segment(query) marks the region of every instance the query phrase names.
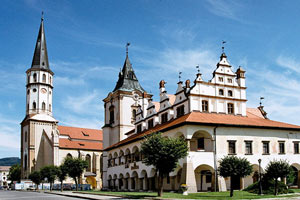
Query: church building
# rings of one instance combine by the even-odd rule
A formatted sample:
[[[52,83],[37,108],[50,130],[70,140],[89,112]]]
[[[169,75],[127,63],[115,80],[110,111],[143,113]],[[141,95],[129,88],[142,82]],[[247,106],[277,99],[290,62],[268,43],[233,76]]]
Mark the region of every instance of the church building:
[[[54,74],[49,65],[44,26],[44,21],[42,17],[31,66],[26,72],[27,76],[26,93],[26,115],[24,119],[21,123],[21,179],[28,179],[29,174],[33,171],[38,170],[47,165],[54,165],[59,166],[67,156],[78,157],[88,161],[88,167],[83,174],[81,179],[81,183],[89,183],[94,188],[101,188],[102,184],[101,175],[101,160],[103,145],[102,130],[62,126],[58,125],[58,121],[53,117],[53,103],[52,98],[54,94],[53,86],[54,78]],[[65,183],[73,183],[72,179],[67,179]]]
[[[274,159],[285,159],[291,164],[297,177],[293,184],[300,187],[300,175],[299,177],[300,163],[299,145],[300,139],[300,126],[289,124],[268,119],[263,107],[247,108],[246,81],[245,70],[240,66],[234,71],[228,60],[227,55],[223,52],[210,81],[202,80],[202,75],[199,70],[193,81],[178,82],[176,94],[168,94],[166,84],[163,79],[159,84],[159,102],[152,101],[152,95],[146,92],[140,84],[131,64],[127,53],[123,68],[119,74],[119,78],[115,87],[104,100],[105,113],[105,121],[103,129],[104,145],[103,160],[103,187],[108,189],[126,191],[152,191],[157,189],[157,175],[154,167],[145,165],[142,161],[140,150],[144,137],[154,132],[161,132],[164,137],[179,137],[186,141],[189,149],[188,156],[180,160],[177,168],[164,179],[164,190],[177,191],[181,184],[187,184],[188,192],[207,191],[213,191],[218,188],[219,192],[230,189],[230,180],[217,175],[217,169],[220,159],[228,155],[234,155],[248,159],[253,166],[253,173],[247,177],[241,179],[237,177],[234,181],[233,189],[242,189],[257,181],[260,163],[262,173],[267,164]]]

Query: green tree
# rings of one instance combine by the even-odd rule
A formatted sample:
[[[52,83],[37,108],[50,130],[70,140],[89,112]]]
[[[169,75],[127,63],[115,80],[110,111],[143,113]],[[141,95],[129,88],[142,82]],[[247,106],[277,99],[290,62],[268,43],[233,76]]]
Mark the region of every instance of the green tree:
[[[186,142],[181,138],[172,138],[162,137],[161,133],[154,133],[147,137],[143,143],[142,141],[141,148],[141,152],[144,157],[143,162],[148,166],[153,165],[156,169],[158,173],[159,177],[158,186],[158,196],[162,196],[163,190],[163,177],[167,175],[174,170],[177,166],[178,160],[187,156],[188,148]]]
[[[42,177],[40,171],[34,171],[29,175],[29,179],[35,183],[36,184],[36,188],[38,191],[38,186],[41,182],[42,181]]]
[[[21,176],[21,168],[20,164],[14,164],[16,165],[12,165],[9,170],[9,172],[8,179],[12,181],[11,182],[15,181],[20,182]]]
[[[241,158],[234,156],[226,156],[219,161],[219,165],[220,164],[218,169],[219,173],[222,177],[230,177],[230,197],[234,196],[233,195],[233,179],[236,177],[242,178],[247,176],[251,174],[252,172],[252,167],[249,161],[245,158]]]
[[[58,169],[58,167],[53,165],[48,165],[41,168],[40,174],[41,172],[41,177],[43,178],[47,178],[47,180],[50,184],[50,191],[52,191],[53,184],[56,178],[57,173]]]
[[[68,174],[68,169],[64,163],[62,164],[58,167],[57,173],[57,177],[61,183],[61,193],[63,190],[63,182],[66,178]]]
[[[68,170],[68,175],[74,179],[76,186],[76,191],[78,191],[78,183],[80,179],[80,177],[83,172],[88,166],[88,165],[87,161],[83,160],[80,158],[75,158],[67,157],[64,162],[64,164]]]
[[[266,168],[266,176],[273,179],[275,182],[274,191],[274,195],[277,195],[278,193],[278,180],[279,178],[283,178],[287,177],[290,172],[290,167],[289,163],[283,160],[280,160],[278,161],[275,160],[270,162],[269,163]]]

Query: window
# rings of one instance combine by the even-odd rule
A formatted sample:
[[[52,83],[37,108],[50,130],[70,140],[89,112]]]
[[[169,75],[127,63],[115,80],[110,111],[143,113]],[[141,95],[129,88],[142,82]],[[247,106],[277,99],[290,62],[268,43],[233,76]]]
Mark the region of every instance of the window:
[[[208,101],[206,100],[202,100],[202,112],[208,112],[209,110]]]
[[[269,141],[263,141],[263,154],[269,154]]]
[[[148,122],[148,129],[152,128],[154,126],[153,121],[153,119],[149,119]]]
[[[24,138],[25,142],[27,142],[27,131],[25,131]]]
[[[50,113],[51,111],[52,107],[51,109],[51,104],[49,104],[49,109]]]
[[[30,94],[30,90],[28,88],[27,93],[28,96]]]
[[[177,110],[177,117],[183,116],[184,114],[184,105],[177,107],[176,112]]]
[[[204,138],[202,137],[203,138],[198,138],[197,143],[197,149],[200,150],[204,150]]]
[[[245,141],[245,154],[249,155],[252,154],[252,141]]]
[[[42,79],[43,83],[46,83],[46,76],[47,75],[43,74],[43,78]]]
[[[36,107],[36,102],[33,102],[33,108],[35,111]]]
[[[27,82],[29,85],[30,81],[30,76],[28,76],[27,78]]]
[[[50,79],[49,83],[50,82],[51,85],[52,83],[52,77],[50,75],[49,81]]]
[[[226,104],[228,105],[228,114],[234,114],[234,105],[231,103]]]
[[[219,77],[218,80],[219,78],[219,82],[223,82],[223,77]]]
[[[228,96],[231,97],[233,96],[233,94],[232,90],[228,90]]]
[[[136,121],[136,109],[132,109],[132,120],[135,121]]]
[[[24,169],[27,170],[27,155],[25,155],[24,162]]]
[[[114,106],[110,106],[109,111],[109,123],[112,124],[114,123]]]
[[[279,154],[285,154],[285,145],[284,141],[280,141],[279,144]]]
[[[168,113],[163,113],[161,116],[161,123],[164,123],[168,121]]]
[[[232,79],[230,78],[227,79],[228,83],[232,83]]]
[[[34,87],[33,92],[36,92],[38,90],[35,88]]]
[[[223,96],[224,94],[224,90],[223,89],[219,89],[219,95]]]
[[[69,152],[67,155],[67,158],[72,158],[72,156]]]
[[[142,131],[142,125],[140,123],[137,127],[137,133],[143,132]]]
[[[37,74],[35,72],[33,75],[33,81],[36,82],[37,82]]]
[[[87,170],[85,171],[91,172],[91,157],[88,153],[86,156],[86,160],[88,164]]]
[[[236,154],[236,150],[235,145],[236,141],[228,141],[228,150],[229,154]]]
[[[299,142],[294,142],[294,154],[299,154]]]
[[[205,175],[206,179],[206,183],[211,183],[212,181],[212,173],[209,171],[207,171]]]
[[[42,104],[42,110],[45,110],[46,109],[46,105],[44,101]]]

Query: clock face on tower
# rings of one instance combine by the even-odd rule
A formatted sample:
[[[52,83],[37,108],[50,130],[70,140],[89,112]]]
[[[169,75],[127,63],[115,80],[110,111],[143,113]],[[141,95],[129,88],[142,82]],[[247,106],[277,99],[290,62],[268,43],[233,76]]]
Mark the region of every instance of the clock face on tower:
[[[45,88],[42,88],[41,91],[44,95],[47,91]]]

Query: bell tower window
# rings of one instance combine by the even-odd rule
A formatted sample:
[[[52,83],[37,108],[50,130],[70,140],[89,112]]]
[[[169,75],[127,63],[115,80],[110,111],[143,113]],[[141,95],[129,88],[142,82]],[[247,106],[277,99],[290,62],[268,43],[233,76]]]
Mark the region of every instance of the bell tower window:
[[[27,78],[27,82],[29,85],[30,81],[30,76],[28,76]]]
[[[51,109],[51,104],[49,104],[49,109],[50,113],[51,111],[52,107]]]
[[[132,112],[132,119],[135,123],[136,119],[136,109],[133,109]]]
[[[223,89],[219,89],[219,95],[223,96],[224,94],[224,90]]]
[[[42,79],[43,83],[46,83],[46,76],[47,75],[43,74],[43,78]]]
[[[36,102],[33,102],[33,108],[35,111],[36,107]]]
[[[35,72],[33,75],[33,81],[36,82],[37,82],[37,74]]]
[[[114,123],[114,106],[110,106],[109,111],[109,123],[112,124]]]
[[[45,110],[46,109],[46,105],[44,101],[42,104],[42,110]]]

